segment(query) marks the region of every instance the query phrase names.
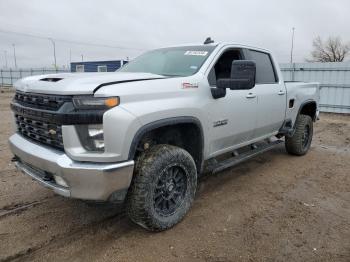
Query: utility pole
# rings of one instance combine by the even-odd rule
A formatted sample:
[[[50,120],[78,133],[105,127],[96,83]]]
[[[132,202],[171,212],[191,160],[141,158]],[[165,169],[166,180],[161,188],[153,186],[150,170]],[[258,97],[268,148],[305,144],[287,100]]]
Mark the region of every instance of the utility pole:
[[[291,51],[290,62],[292,65],[293,61],[293,53],[294,49],[293,51],[294,47],[294,41],[295,29],[293,26],[292,31],[292,38]]]
[[[72,61],[71,56],[71,48],[69,51],[69,64],[68,68],[71,69],[71,65]]]
[[[55,43],[53,39],[51,38],[48,39],[52,42],[53,46],[54,63],[55,69],[57,69],[56,56]]]
[[[8,66],[7,57],[7,52],[5,49],[4,53],[5,61],[5,68],[9,67]]]
[[[81,55],[82,63],[84,61],[84,57],[83,54]]]
[[[16,69],[17,67],[16,53],[15,45],[16,44],[12,44],[13,48],[14,61],[15,67]]]

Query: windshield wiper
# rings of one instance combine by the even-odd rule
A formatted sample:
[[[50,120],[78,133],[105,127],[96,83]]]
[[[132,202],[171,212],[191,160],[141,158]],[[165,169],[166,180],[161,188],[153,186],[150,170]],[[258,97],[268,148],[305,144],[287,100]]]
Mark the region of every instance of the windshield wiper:
[[[162,76],[175,77],[183,77],[183,75],[169,74],[161,74]]]

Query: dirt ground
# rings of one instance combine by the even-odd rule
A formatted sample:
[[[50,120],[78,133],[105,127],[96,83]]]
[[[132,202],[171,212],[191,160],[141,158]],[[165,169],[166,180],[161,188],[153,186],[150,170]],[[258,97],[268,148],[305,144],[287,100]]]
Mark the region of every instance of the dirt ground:
[[[282,145],[271,151],[219,174],[201,179],[193,208],[182,222],[169,231],[158,233],[150,233],[131,223],[125,216],[120,206],[90,206],[80,201],[63,198],[42,187],[24,175],[16,171],[10,160],[12,156],[8,149],[7,140],[12,131],[9,104],[12,93],[2,93],[0,97],[0,239],[0,261],[350,261],[350,116],[322,114],[321,119],[316,125],[314,140],[310,151],[305,157],[295,157],[287,155]]]

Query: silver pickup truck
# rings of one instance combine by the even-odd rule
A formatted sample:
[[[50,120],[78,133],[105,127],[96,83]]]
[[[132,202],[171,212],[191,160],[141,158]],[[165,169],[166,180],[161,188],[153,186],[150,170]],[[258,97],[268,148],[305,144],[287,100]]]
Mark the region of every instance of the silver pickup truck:
[[[268,150],[283,142],[288,153],[295,155],[304,155],[310,147],[313,131],[313,123],[318,117],[319,88],[317,83],[285,83],[276,60],[268,50],[233,43],[215,43],[209,39],[203,44],[178,46],[158,49],[144,53],[114,73],[74,73],[34,76],[22,79],[15,84],[16,92],[11,105],[16,125],[16,132],[9,139],[10,147],[14,155],[13,161],[21,171],[62,196],[97,201],[124,202],[130,219],[148,230],[159,231],[172,227],[183,218],[191,206],[195,196],[198,176],[205,173],[215,173]]]

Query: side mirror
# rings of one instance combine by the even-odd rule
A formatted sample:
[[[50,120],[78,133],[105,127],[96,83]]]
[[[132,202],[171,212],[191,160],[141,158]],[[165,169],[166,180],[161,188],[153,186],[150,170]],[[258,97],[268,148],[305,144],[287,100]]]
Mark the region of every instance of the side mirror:
[[[215,87],[217,88],[211,88],[211,93],[214,99],[218,99],[226,96],[226,89]]]
[[[236,90],[249,89],[253,88],[255,86],[256,66],[254,61],[242,60],[237,60],[232,62],[231,74],[230,78],[222,78],[217,80],[217,84],[216,84],[218,89],[226,89],[228,88],[232,90]]]

